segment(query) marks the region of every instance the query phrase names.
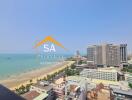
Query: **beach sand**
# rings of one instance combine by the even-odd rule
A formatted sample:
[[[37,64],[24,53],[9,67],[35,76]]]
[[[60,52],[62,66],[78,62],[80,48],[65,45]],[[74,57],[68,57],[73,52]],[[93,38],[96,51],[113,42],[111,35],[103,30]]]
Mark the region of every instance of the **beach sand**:
[[[13,76],[9,78],[2,80],[0,80],[0,84],[2,84],[6,87],[12,90],[15,90],[13,89],[18,88],[22,85],[24,85],[24,86],[30,83],[30,80],[32,80],[32,83],[36,83],[37,81],[37,79],[42,79],[47,75],[52,74],[59,71],[60,70],[66,68],[68,66],[69,66],[75,62],[73,61],[63,61],[65,62],[61,62],[52,66],[46,67],[31,71],[25,73],[15,76]]]

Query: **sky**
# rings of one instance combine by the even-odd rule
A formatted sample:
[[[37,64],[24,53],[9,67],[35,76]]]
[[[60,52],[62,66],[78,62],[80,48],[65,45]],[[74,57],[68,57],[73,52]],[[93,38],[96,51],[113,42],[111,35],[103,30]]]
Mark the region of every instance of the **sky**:
[[[0,0],[0,53],[30,53],[34,52],[33,46],[35,45],[36,41],[39,41],[43,39],[47,36],[51,36],[64,45],[70,52],[74,52],[78,50],[86,52],[87,46],[95,44],[108,43],[112,43],[116,44],[127,43],[128,45],[128,52],[132,54],[132,0]]]

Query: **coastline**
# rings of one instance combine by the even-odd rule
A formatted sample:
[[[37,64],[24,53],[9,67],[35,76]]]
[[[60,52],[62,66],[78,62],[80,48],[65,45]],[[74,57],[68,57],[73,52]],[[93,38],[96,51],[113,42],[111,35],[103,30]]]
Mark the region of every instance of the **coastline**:
[[[49,75],[59,71],[60,70],[61,70],[67,67],[68,66],[69,66],[75,62],[73,61],[63,61],[65,62],[61,62],[57,64],[49,66],[49,67],[40,68],[36,70],[31,71],[21,74],[17,76],[15,76],[2,80],[0,80],[0,83],[11,90],[15,90],[13,89],[18,88],[22,85],[26,86],[26,85],[30,83],[30,80],[32,80],[32,83],[36,83],[38,79],[42,79],[43,78],[47,75]]]

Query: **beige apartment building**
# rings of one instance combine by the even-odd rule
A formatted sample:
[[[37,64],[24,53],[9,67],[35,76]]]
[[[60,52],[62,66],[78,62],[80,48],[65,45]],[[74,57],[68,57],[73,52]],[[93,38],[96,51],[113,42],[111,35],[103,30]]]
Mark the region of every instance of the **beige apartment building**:
[[[88,61],[94,61],[95,66],[96,65],[109,66],[120,66],[121,63],[127,62],[127,45],[125,44],[118,45],[110,44],[103,44],[101,45],[97,45],[89,46],[87,49],[87,55]]]

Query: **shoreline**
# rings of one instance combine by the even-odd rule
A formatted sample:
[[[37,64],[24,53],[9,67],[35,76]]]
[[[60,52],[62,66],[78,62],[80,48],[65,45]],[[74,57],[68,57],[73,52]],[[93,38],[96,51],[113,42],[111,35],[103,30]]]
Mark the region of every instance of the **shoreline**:
[[[53,67],[59,63],[63,63],[61,62],[60,62],[53,64],[49,65],[45,65],[41,67],[29,69],[25,71],[20,72],[13,74],[7,75],[2,78],[0,76],[0,82],[4,80],[12,78],[18,76],[31,72],[37,70],[42,69],[46,68],[45,69],[49,67]]]
[[[42,69],[46,69],[50,67],[50,68],[53,67],[54,67],[60,63],[60,64],[64,62],[56,62],[56,63],[49,65],[44,65],[40,67],[36,68],[28,69],[28,70],[17,73],[8,75],[6,77],[2,78],[0,78],[0,84],[1,82],[1,81],[14,78],[14,77],[19,76],[26,74],[30,72],[36,71]]]
[[[1,84],[10,89],[11,90],[15,90],[13,89],[18,88],[22,85],[26,86],[26,85],[30,83],[30,80],[32,80],[32,83],[36,83],[38,79],[42,79],[47,76],[47,75],[52,74],[59,71],[60,70],[61,70],[67,67],[68,66],[69,66],[75,62],[73,61],[66,61],[58,63],[57,64],[41,68],[27,72],[21,74],[17,76],[13,76],[3,80],[0,80],[0,84]]]

